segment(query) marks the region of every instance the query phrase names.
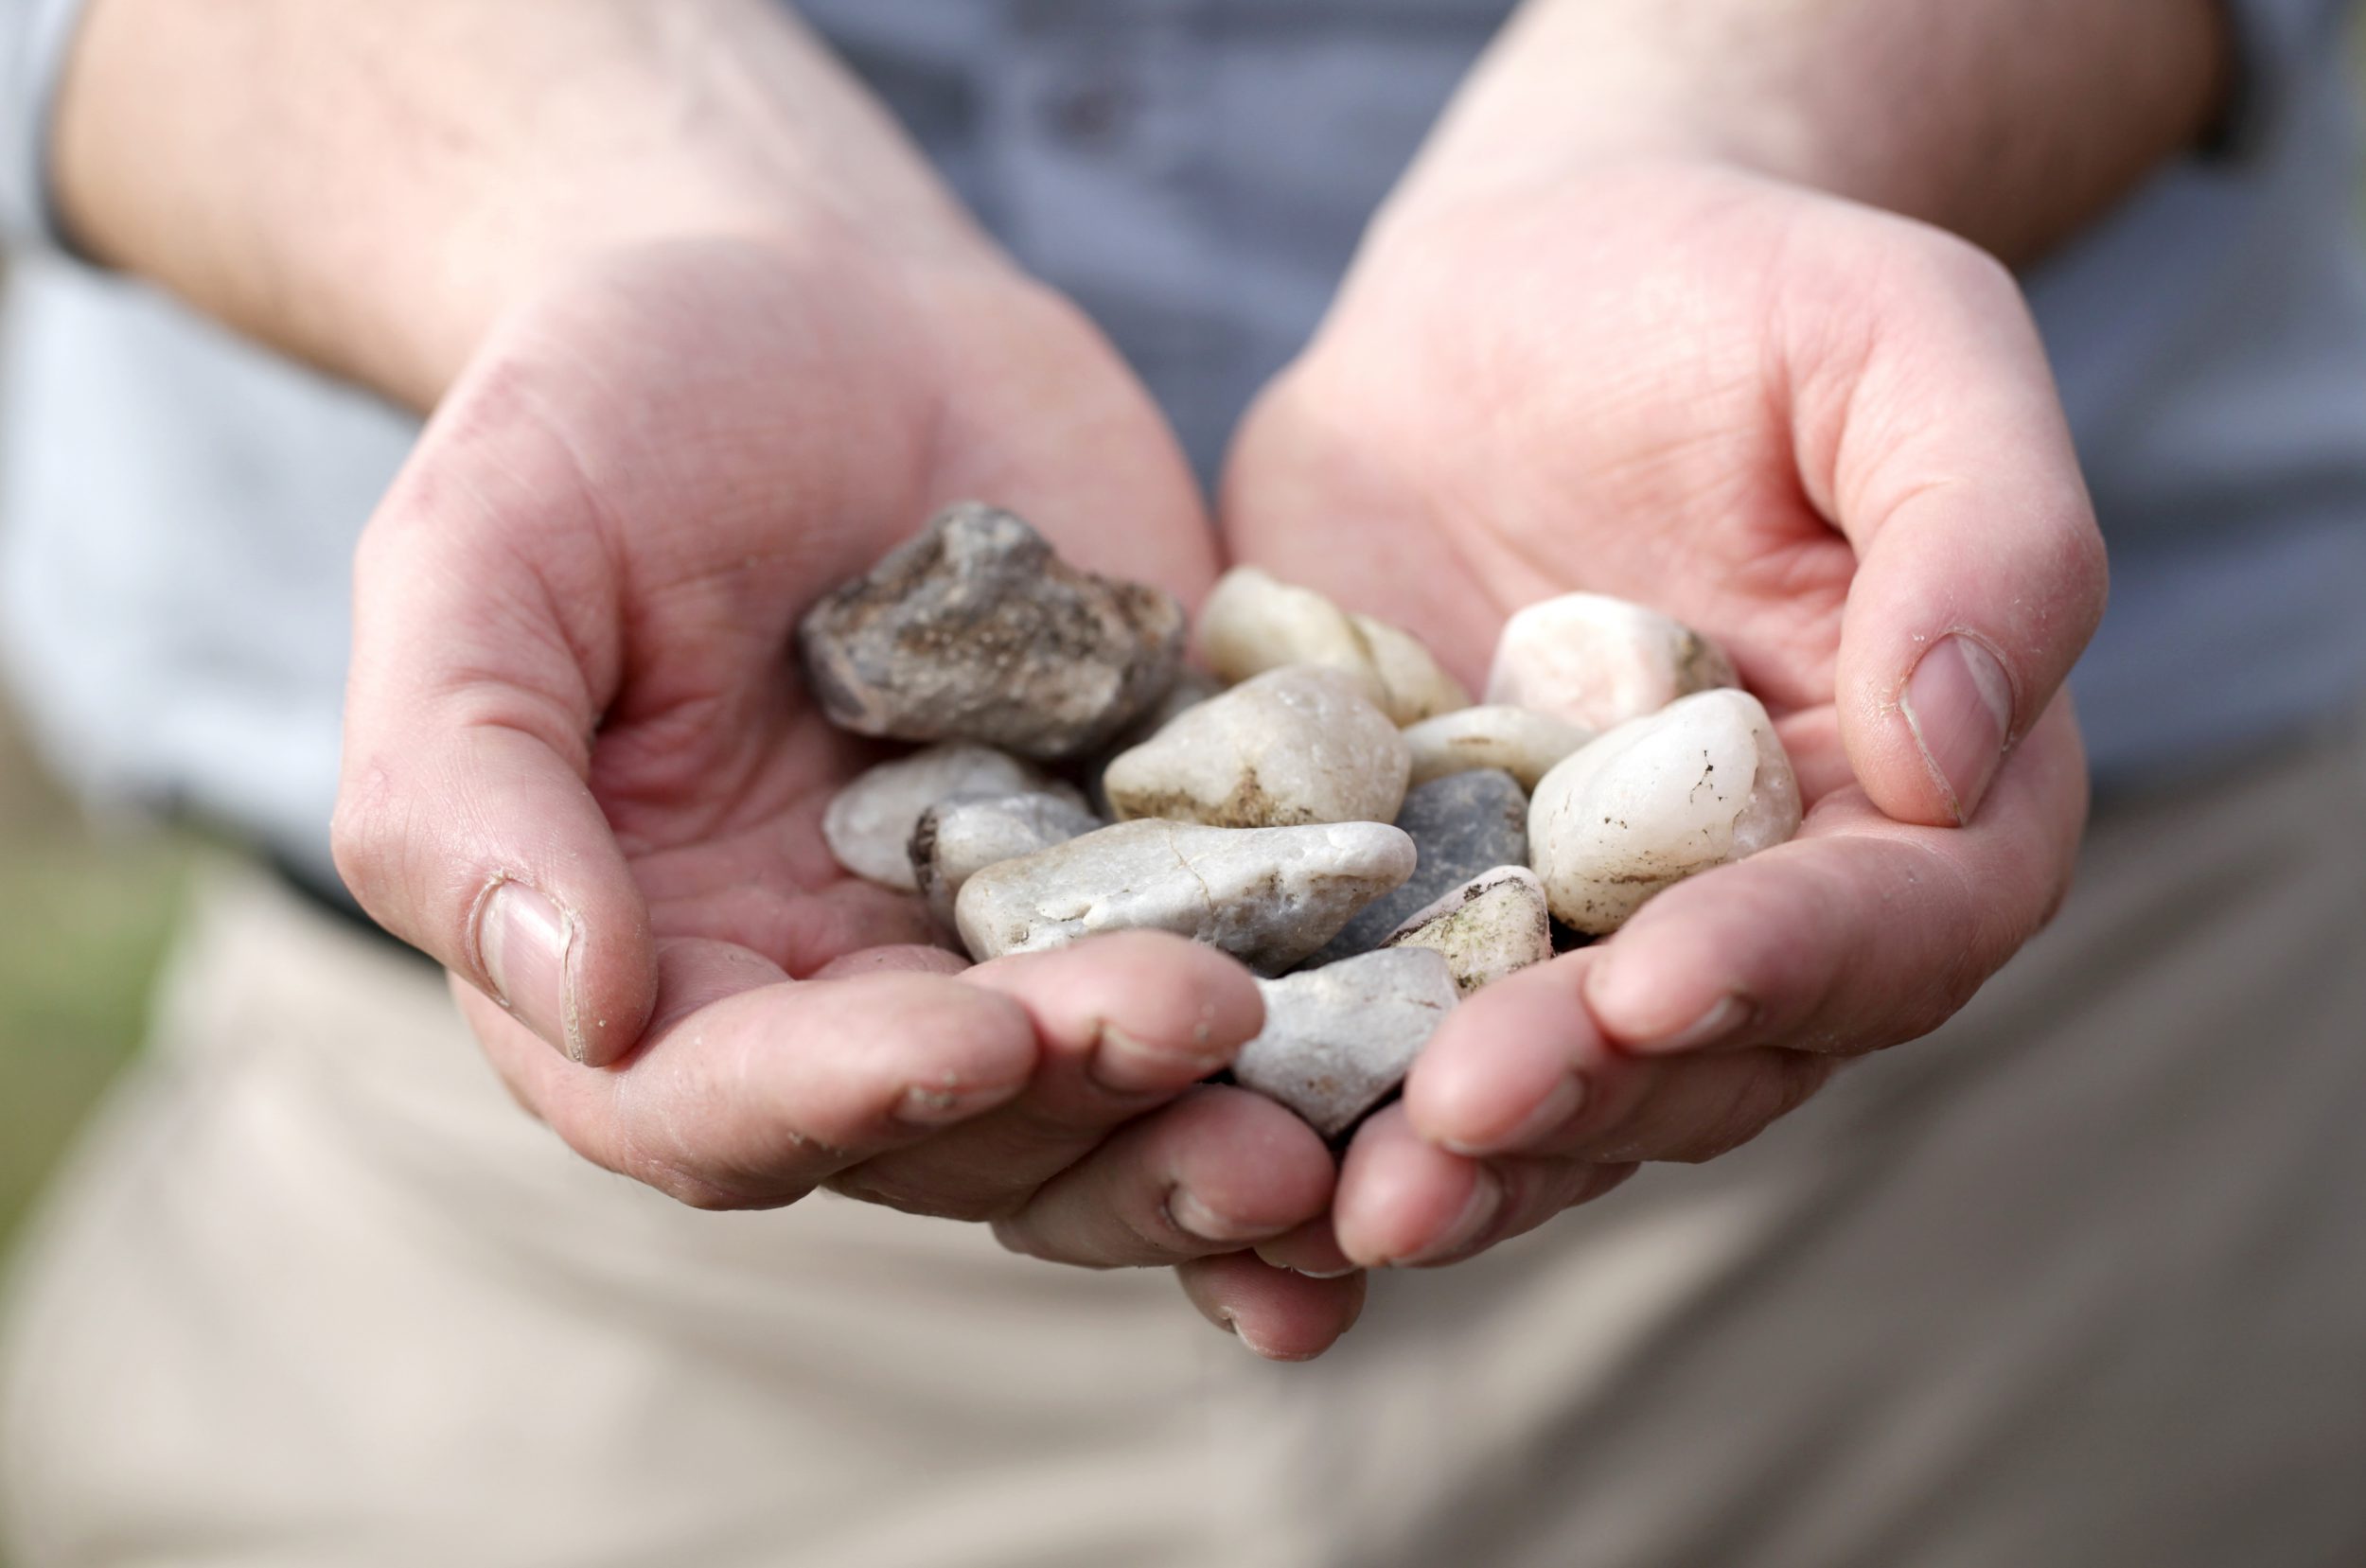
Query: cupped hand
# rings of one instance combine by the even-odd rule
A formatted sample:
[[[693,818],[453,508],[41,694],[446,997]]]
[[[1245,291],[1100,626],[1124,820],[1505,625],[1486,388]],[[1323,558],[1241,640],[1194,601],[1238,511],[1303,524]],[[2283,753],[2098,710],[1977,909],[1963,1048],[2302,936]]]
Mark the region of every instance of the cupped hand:
[[[946,502],[982,496],[1028,514],[1074,561],[1196,595],[1212,574],[1214,544],[1188,472],[1157,414],[1081,317],[990,258],[904,262],[733,238],[608,255],[508,315],[443,403],[362,543],[344,774],[335,833],[340,868],[373,916],[451,968],[468,1016],[514,1093],[586,1156],[702,1207],[779,1206],[822,1186],[915,1211],[991,1221],[1010,1246],[1098,1266],[1172,1261],[1275,1236],[1325,1209],[1334,1167],[1317,1137],[1277,1106],[1235,1089],[1199,1087],[1261,1024],[1253,983],[1228,958],[1148,934],[971,968],[939,946],[917,899],[856,881],[833,863],[818,826],[831,794],[879,753],[822,722],[789,656],[794,625],[816,597],[868,568]]]
[[[1840,1060],[1920,1036],[1948,1017],[2045,922],[2066,890],[2086,809],[2085,765],[2062,681],[2098,621],[2106,584],[2102,549],[2041,347],[2010,274],[1966,243],[1890,215],[1707,165],[1669,163],[1577,173],[1559,185],[1429,193],[1384,216],[1314,345],[1265,395],[1240,433],[1224,493],[1223,529],[1235,555],[1412,628],[1475,682],[1510,611],[1564,590],[1601,590],[1662,608],[1719,639],[1777,719],[1811,807],[1797,841],[1665,891],[1613,939],[1499,982],[1455,1013],[1416,1065],[1402,1104],[1366,1124],[1347,1154],[1332,1216],[1258,1251],[1308,1274],[1462,1260],[1615,1186],[1643,1161],[1708,1159],[1744,1141],[1814,1092]],[[1270,1294],[1315,1287],[1277,1272],[1258,1281]]]

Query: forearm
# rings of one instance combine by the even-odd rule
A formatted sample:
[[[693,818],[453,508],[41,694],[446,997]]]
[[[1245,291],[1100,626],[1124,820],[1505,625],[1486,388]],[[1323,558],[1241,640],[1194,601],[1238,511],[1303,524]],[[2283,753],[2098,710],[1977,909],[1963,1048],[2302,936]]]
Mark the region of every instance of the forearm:
[[[885,119],[811,39],[765,0],[93,0],[59,102],[52,173],[64,223],[79,243],[102,261],[149,276],[246,333],[421,407],[435,400],[494,316],[556,269],[603,248],[691,234],[762,234],[821,249],[852,239],[915,254],[976,243],[974,234]]]
[[[1706,155],[1935,222],[2017,263],[2033,259],[2117,200],[2158,163],[2206,137],[2225,99],[2233,52],[2222,0],[1530,0],[1466,87],[1407,185],[1412,197],[1538,178],[1612,157]]]

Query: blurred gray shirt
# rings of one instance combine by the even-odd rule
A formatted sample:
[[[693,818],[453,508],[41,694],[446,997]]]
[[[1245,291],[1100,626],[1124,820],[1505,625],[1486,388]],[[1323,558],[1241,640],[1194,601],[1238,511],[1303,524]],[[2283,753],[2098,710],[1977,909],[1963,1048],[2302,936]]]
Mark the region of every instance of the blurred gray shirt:
[[[51,757],[86,790],[211,820],[327,877],[353,540],[415,431],[397,412],[250,348],[140,288],[62,256],[40,181],[48,100],[80,0],[0,0],[0,215],[17,250],[0,385],[0,653]],[[2114,555],[2113,608],[2075,682],[2102,781],[2159,780],[2290,733],[2345,708],[2366,688],[2366,282],[2349,90],[2338,44],[2346,0],[2233,0],[2245,55],[2243,101],[2227,149],[2167,167],[2106,221],[2028,278]],[[1510,0],[817,0],[800,7],[886,99],[1017,259],[1094,313],[1167,408],[1205,474],[1246,399],[1301,344],[1326,305],[1362,228],[1460,78],[1512,9]]]

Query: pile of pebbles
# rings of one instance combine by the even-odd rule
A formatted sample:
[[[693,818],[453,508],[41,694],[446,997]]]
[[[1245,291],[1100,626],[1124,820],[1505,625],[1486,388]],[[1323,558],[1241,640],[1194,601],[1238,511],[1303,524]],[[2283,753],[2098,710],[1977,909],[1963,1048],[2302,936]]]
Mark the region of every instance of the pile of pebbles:
[[[1410,634],[1247,567],[1227,573],[1204,606],[1196,633],[1206,673],[1185,667],[1186,614],[1171,594],[1078,571],[1010,512],[970,502],[948,509],[871,572],[824,597],[800,625],[800,650],[810,685],[832,722],[854,732],[925,746],[858,776],[827,806],[822,830],[837,859],[856,876],[919,893],[976,960],[1057,948],[1099,933],[1139,927],[1174,932],[1230,952],[1261,977],[1267,1022],[1232,1074],[1337,1137],[1393,1092],[1437,1025],[1464,996],[1556,951],[1615,931],[1658,890],[1791,838],[1802,817],[1796,776],[1764,710],[1709,640],[1651,609],[1596,594],[1570,594],[1525,608],[1507,623],[1480,704]]]

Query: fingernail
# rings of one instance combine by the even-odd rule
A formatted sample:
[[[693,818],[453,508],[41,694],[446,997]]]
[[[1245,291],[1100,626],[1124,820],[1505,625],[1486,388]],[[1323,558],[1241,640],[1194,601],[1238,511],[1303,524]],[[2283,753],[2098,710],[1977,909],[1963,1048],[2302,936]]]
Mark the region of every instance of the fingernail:
[[[1495,1179],[1482,1169],[1476,1172],[1474,1189],[1457,1219],[1427,1246],[1407,1257],[1394,1260],[1394,1266],[1413,1266],[1455,1258],[1476,1242],[1496,1219],[1503,1201],[1502,1189]]]
[[[1738,995],[1727,995],[1717,1001],[1690,1025],[1666,1039],[1639,1044],[1638,1048],[1654,1053],[1679,1053],[1702,1049],[1729,1038],[1740,1030],[1752,1014],[1752,1008]]]
[[[1325,1280],[1343,1277],[1360,1272],[1360,1267],[1341,1251],[1327,1221],[1302,1226],[1287,1235],[1259,1244],[1254,1250],[1259,1259],[1269,1265],[1312,1278]]]
[[[1185,1189],[1178,1188],[1170,1193],[1166,1207],[1169,1219],[1177,1228],[1198,1239],[1219,1243],[1246,1242],[1270,1233],[1271,1227],[1245,1226],[1215,1211]]]
[[[1452,1153],[1472,1158],[1522,1149],[1536,1142],[1576,1116],[1584,1104],[1587,1092],[1584,1083],[1573,1074],[1563,1074],[1541,1101],[1510,1130],[1492,1139],[1469,1143],[1445,1139],[1442,1146]]]
[[[576,924],[541,891],[521,882],[504,882],[491,894],[481,916],[478,936],[479,956],[496,1001],[538,1033],[558,1045],[573,1061],[586,1059],[570,965]]]
[[[924,1128],[939,1128],[966,1120],[1013,1099],[1024,1084],[999,1084],[984,1086],[963,1086],[954,1082],[941,1085],[917,1084],[907,1089],[895,1115],[898,1121]]]
[[[1947,636],[1924,654],[1901,695],[1900,704],[1932,777],[1948,796],[1958,823],[1967,822],[1976,811],[2001,763],[2012,718],[2012,692],[2004,669],[1992,653],[1968,636]]]
[[[1121,1096],[1176,1089],[1218,1071],[1227,1064],[1222,1055],[1180,1052],[1153,1047],[1113,1025],[1104,1025],[1086,1069],[1089,1077],[1100,1088]]]

